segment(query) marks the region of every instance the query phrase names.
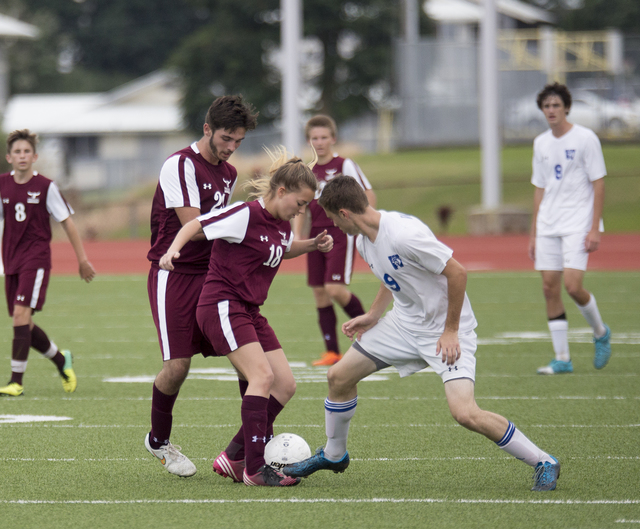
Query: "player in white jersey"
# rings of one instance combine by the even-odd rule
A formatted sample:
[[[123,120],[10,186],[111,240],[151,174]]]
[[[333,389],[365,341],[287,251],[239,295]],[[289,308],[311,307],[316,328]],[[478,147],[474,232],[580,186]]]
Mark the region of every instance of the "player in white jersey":
[[[537,103],[551,128],[534,139],[533,171],[531,182],[535,187],[533,216],[529,249],[530,258],[535,261],[535,269],[541,271],[548,322],[555,356],[549,365],[539,368],[538,374],[573,373],[568,341],[568,323],[561,295],[563,278],[565,288],[592,329],[595,346],[594,367],[599,370],[606,365],[611,355],[609,327],[603,322],[594,296],[582,286],[589,254],[598,249],[603,228],[602,217],[604,198],[604,179],[606,168],[599,139],[592,130],[571,123],[566,119],[571,107],[571,95],[566,86],[557,83],[547,86],[538,94]]]
[[[342,473],[349,464],[347,445],[348,428],[357,406],[357,382],[375,372],[392,364],[403,378],[430,365],[442,378],[450,411],[457,422],[468,429],[486,436],[506,452],[535,468],[533,491],[554,490],[561,466],[554,457],[537,447],[506,418],[478,408],[474,396],[476,335],[474,329],[477,323],[466,294],[466,271],[452,256],[452,250],[437,240],[431,230],[417,218],[394,212],[377,211],[369,205],[364,191],[353,178],[339,176],[327,184],[319,201],[329,217],[343,232],[358,236],[357,247],[374,274],[381,280],[381,286],[369,312],[345,323],[341,328],[349,338],[358,337],[356,341],[339,362],[328,370],[329,395],[325,402],[325,415],[327,442],[311,458],[284,467],[283,473],[292,477],[305,477],[322,468]],[[393,308],[383,317],[384,311],[393,300]]]

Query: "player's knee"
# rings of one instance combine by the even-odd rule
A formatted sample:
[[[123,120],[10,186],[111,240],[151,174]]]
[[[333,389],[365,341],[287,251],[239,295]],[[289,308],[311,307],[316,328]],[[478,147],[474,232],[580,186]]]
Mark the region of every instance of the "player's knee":
[[[565,288],[567,292],[572,298],[576,298],[580,296],[583,290],[582,283],[575,281],[565,281]]]
[[[341,392],[349,388],[351,384],[347,373],[345,373],[337,364],[331,367],[330,367],[327,373],[327,378],[330,391]]]
[[[450,410],[451,411],[453,418],[462,426],[470,430],[475,431],[477,430],[478,420],[478,414],[479,410],[469,407],[464,406],[460,406]]]

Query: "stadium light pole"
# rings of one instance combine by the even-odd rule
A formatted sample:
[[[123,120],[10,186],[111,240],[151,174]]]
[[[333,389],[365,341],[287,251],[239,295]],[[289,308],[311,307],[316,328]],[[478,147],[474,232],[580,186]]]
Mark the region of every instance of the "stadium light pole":
[[[299,102],[300,72],[300,54],[302,29],[302,0],[281,0],[280,4],[281,14],[282,78],[282,104],[282,142],[285,147],[297,155],[300,155],[301,138],[302,134],[301,119],[301,114]]]
[[[482,163],[482,206],[486,209],[495,209],[500,206],[502,197],[500,154],[501,150],[499,134],[499,109],[497,43],[497,23],[496,0],[484,0],[484,10],[481,29],[481,54],[480,71],[481,85],[480,116],[480,139]]]

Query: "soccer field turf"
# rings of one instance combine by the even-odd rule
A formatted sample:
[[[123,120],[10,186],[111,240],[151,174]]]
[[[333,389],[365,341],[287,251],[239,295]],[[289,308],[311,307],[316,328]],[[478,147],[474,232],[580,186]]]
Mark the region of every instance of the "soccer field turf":
[[[593,346],[587,326],[574,304],[566,299],[574,374],[548,377],[536,375],[536,368],[552,360],[539,275],[532,273],[470,273],[467,290],[480,327],[476,395],[480,407],[505,415],[537,444],[560,459],[562,469],[556,492],[530,493],[532,469],[498,449],[494,443],[457,425],[449,414],[440,378],[426,371],[401,380],[391,368],[360,382],[358,410],[351,424],[349,448],[353,463],[343,475],[320,471],[291,489],[247,487],[216,475],[210,465],[240,426],[240,401],[236,379],[227,359],[196,359],[175,406],[172,439],[198,467],[197,475],[185,480],[169,474],[145,450],[143,440],[149,429],[151,386],[162,364],[142,276],[100,276],[90,286],[73,277],[52,276],[44,312],[34,319],[59,346],[73,351],[79,388],[73,395],[64,394],[55,367],[32,349],[25,379],[25,396],[0,399],[0,476],[0,519],[9,528],[89,527],[93,528],[224,527],[376,528],[547,527],[595,528],[637,526],[640,521],[640,273],[589,272],[584,285],[595,293],[602,315],[613,331],[611,362],[600,372],[592,366]],[[313,449],[324,443],[325,369],[310,366],[323,350],[312,295],[302,275],[278,275],[263,311],[279,336],[298,382],[298,391],[275,423],[275,433],[290,431],[304,437]],[[12,330],[7,316],[1,331],[0,377],[9,378]],[[356,274],[352,287],[368,307],[379,286],[373,275]]]

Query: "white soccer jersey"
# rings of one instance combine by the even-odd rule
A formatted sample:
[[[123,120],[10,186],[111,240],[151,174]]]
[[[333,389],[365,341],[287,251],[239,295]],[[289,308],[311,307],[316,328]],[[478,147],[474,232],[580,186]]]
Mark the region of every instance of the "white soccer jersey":
[[[442,334],[446,321],[448,305],[447,277],[440,275],[454,252],[438,240],[430,229],[416,217],[396,212],[388,212],[380,210],[381,216],[379,230],[374,243],[362,235],[358,236],[356,242],[358,250],[373,272],[393,294],[394,301],[392,309],[397,320],[408,329],[415,328],[427,333]],[[466,293],[460,317],[459,332],[466,333],[478,326]]]
[[[535,186],[545,190],[537,217],[536,232],[538,236],[560,236],[589,231],[593,220],[594,192],[592,182],[606,176],[606,168],[599,139],[594,132],[575,123],[570,130],[560,138],[554,137],[550,129],[536,137],[534,141],[533,170],[531,182]],[[603,231],[602,220],[599,231]]]

